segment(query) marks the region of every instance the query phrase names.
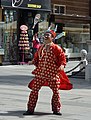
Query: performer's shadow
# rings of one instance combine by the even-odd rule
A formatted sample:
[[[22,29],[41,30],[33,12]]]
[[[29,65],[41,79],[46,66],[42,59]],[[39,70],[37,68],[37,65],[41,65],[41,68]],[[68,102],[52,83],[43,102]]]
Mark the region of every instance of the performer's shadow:
[[[53,113],[49,113],[41,112],[35,112],[34,115],[39,116],[51,115],[53,115]]]
[[[16,116],[20,118],[23,118],[23,113],[26,111],[9,111],[5,112],[1,112],[0,115],[1,116],[5,116],[3,117],[8,116]]]
[[[26,112],[24,111],[8,111],[6,112],[2,112],[1,111],[0,116],[5,116],[3,117],[8,116],[16,116],[20,118],[24,118],[26,116],[22,114]],[[29,116],[41,116],[50,115],[54,115],[52,113],[40,112],[34,112],[34,114],[32,115],[26,115]]]

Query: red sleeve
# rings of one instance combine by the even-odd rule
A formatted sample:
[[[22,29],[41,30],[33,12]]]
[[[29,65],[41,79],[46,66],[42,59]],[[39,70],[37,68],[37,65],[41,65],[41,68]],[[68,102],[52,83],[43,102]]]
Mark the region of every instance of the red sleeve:
[[[32,59],[34,65],[37,67],[38,66],[39,56],[38,58],[38,53],[37,51],[34,55],[33,61]]]
[[[40,53],[41,55],[41,50],[43,47],[43,45],[39,46],[39,47],[38,51],[34,54],[33,63],[37,68],[39,60]]]
[[[56,60],[56,64],[60,67],[62,65],[64,65],[65,67],[66,63],[66,58],[65,54],[63,50],[60,46],[56,45],[55,45],[54,49]]]

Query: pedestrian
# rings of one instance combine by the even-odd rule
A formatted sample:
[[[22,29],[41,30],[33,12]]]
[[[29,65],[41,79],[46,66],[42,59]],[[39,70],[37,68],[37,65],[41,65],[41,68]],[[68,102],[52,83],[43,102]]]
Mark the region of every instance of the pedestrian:
[[[52,42],[56,35],[56,33],[52,30],[48,30],[50,31],[46,31],[44,35],[44,44],[40,46],[39,50],[36,52],[34,57],[32,61],[29,61],[29,64],[34,64],[36,67],[33,71],[32,73],[35,75],[34,79],[29,83],[28,87],[32,90],[29,96],[29,99],[27,105],[27,111],[23,114],[26,115],[30,115],[34,114],[34,112],[38,98],[38,93],[42,86],[49,86],[52,90],[53,94],[51,102],[53,114],[58,115],[62,115],[61,111],[60,113],[61,105],[60,98],[59,89],[65,90],[69,90],[72,89],[72,85],[69,80],[64,71],[64,66],[65,68],[66,62],[65,54],[62,49],[62,48]]]
[[[40,42],[38,37],[38,33],[35,33],[33,37],[32,43],[33,49],[33,56],[35,54],[38,49],[40,45]]]

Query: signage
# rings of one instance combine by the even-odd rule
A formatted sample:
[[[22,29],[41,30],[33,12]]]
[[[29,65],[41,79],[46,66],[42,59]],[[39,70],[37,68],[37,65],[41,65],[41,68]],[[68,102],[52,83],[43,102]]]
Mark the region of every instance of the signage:
[[[51,11],[51,0],[1,0],[1,6],[4,7],[4,6],[8,7],[21,8],[25,9],[24,8],[26,9],[27,8],[30,9],[28,8],[33,9],[40,9],[38,10],[43,9],[47,11]]]
[[[28,27],[26,25],[22,25],[21,24],[20,29],[24,31],[28,30]]]
[[[42,6],[41,5],[33,4],[28,4],[28,7],[33,8],[41,8]]]

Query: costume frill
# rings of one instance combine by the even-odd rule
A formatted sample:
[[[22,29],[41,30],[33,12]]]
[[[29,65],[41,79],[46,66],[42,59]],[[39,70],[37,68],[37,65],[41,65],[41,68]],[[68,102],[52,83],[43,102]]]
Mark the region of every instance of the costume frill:
[[[60,91],[61,90],[71,90],[73,88],[73,84],[71,84],[70,80],[69,80],[67,75],[66,75],[64,71],[61,71],[59,72],[60,76],[60,80],[58,82]],[[28,86],[31,90],[34,82],[34,78],[28,85]],[[48,86],[47,80],[43,85],[44,86]]]

